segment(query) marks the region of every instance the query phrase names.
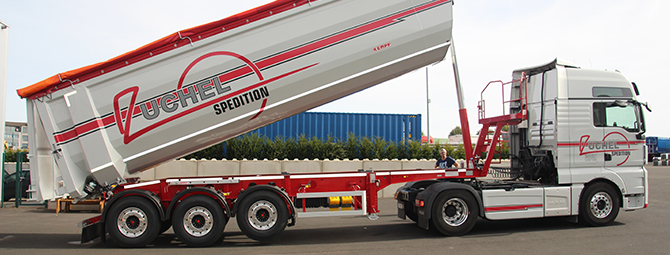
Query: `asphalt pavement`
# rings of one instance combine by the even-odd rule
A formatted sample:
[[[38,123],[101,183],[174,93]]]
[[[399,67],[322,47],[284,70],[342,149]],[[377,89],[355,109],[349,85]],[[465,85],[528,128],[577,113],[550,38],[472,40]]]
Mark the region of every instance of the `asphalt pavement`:
[[[160,236],[148,247],[141,249],[122,249],[110,242],[102,243],[99,239],[85,244],[80,244],[80,231],[76,222],[99,214],[90,212],[74,212],[60,213],[40,207],[0,208],[0,254],[118,254],[122,252],[140,252],[144,254],[193,254],[197,252],[214,252],[228,254],[442,254],[450,253],[465,254],[669,254],[670,221],[666,218],[670,205],[670,167],[647,166],[649,171],[650,199],[649,208],[630,212],[621,212],[613,224],[603,227],[585,227],[562,218],[554,218],[496,221],[480,219],[469,234],[459,237],[444,237],[432,231],[423,230],[408,220],[396,218],[395,199],[380,199],[380,219],[372,221],[363,216],[298,219],[297,225],[287,228],[273,243],[263,244],[250,239],[241,233],[234,220],[230,221],[225,230],[225,240],[208,248],[188,248],[178,240],[171,230]]]

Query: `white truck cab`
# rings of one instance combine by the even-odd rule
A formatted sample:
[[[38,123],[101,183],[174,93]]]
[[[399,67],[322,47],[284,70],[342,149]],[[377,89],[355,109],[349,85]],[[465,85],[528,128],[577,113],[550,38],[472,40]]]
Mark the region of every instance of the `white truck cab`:
[[[545,167],[535,167],[537,171],[528,173],[526,177],[557,185],[571,185],[573,201],[573,208],[577,208],[577,200],[584,185],[596,181],[602,181],[616,186],[615,188],[623,197],[622,205],[625,210],[644,207],[646,171],[643,166],[645,161],[645,130],[642,106],[636,99],[637,87],[617,71],[583,69],[558,59],[548,64],[536,67],[520,69],[514,72],[514,78],[520,77],[521,73],[528,73],[528,121],[517,126],[519,141],[512,141],[512,154],[529,156],[534,160],[546,159],[549,166],[553,160],[555,172]],[[551,155],[551,158],[545,157],[536,155]]]
[[[509,101],[502,100],[510,107],[501,116],[491,117],[485,116],[485,100],[479,101],[480,123],[484,125],[480,133],[486,134],[489,127],[509,126],[510,168],[490,167],[491,159],[479,154],[486,148],[491,155],[501,133],[497,129],[493,139],[481,135],[474,153],[468,159],[476,171],[503,173],[505,179],[481,178],[410,182],[397,191],[399,217],[415,220],[423,228],[434,227],[445,235],[459,235],[467,233],[474,225],[478,217],[494,220],[532,218],[559,216],[579,216],[579,221],[587,225],[597,226],[609,224],[616,218],[620,209],[629,210],[645,208],[648,203],[647,172],[643,165],[645,161],[645,130],[642,106],[647,106],[636,100],[637,87],[617,71],[587,70],[556,58],[548,64],[514,70],[512,82],[502,83],[511,87]]]
[[[595,204],[596,211],[603,215],[609,209],[608,217],[621,206],[625,210],[643,208],[646,204],[646,180],[647,172],[644,166],[645,140],[643,135],[645,131],[642,106],[635,98],[637,88],[620,73],[613,71],[582,69],[565,61],[557,59],[548,64],[515,70],[513,74],[513,79],[520,79],[522,74],[527,75],[527,106],[522,108],[512,106],[511,112],[527,110],[528,120],[510,128],[510,153],[518,157],[512,157],[512,168],[520,168],[525,180],[539,181],[544,186],[513,191],[495,189],[483,190],[485,216],[490,219],[500,219],[571,215],[578,215],[580,210],[580,198],[596,183],[615,194],[594,193],[588,205]],[[526,198],[537,197],[534,201]]]

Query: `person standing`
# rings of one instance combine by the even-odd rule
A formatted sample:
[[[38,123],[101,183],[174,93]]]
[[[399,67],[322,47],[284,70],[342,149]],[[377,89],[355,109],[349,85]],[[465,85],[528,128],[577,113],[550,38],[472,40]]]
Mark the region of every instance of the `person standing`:
[[[458,169],[459,165],[452,157],[447,156],[447,152],[444,148],[440,150],[440,156],[441,156],[437,161],[435,165],[435,168],[445,169],[454,167]]]

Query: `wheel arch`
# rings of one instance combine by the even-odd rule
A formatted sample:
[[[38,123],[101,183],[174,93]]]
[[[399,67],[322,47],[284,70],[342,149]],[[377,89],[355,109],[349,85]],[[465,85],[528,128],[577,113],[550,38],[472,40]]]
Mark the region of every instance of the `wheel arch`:
[[[469,192],[475,199],[479,208],[479,215],[477,216],[483,217],[483,203],[480,195],[478,191],[471,186],[464,184],[460,183],[446,182],[442,182],[438,183],[435,183],[429,186],[422,192],[417,195],[417,199],[421,199],[425,202],[424,211],[424,215],[419,215],[419,225],[424,228],[428,229],[428,222],[432,216],[432,207],[435,200],[439,195],[448,190],[463,190]]]
[[[589,187],[597,183],[603,183],[611,186],[616,192],[617,198],[619,203],[619,207],[623,207],[623,194],[620,187],[616,183],[609,179],[605,178],[596,178],[584,184],[584,185],[580,193],[578,204],[580,203],[582,198],[584,197],[584,193],[588,190]]]
[[[109,209],[113,207],[116,202],[123,198],[131,196],[136,196],[143,197],[147,199],[152,202],[158,211],[160,219],[164,220],[165,215],[165,211],[160,202],[159,198],[154,195],[150,192],[145,190],[141,190],[128,190],[120,192],[114,195],[110,200],[106,202],[103,211],[101,215],[101,223],[105,223]]]
[[[256,185],[250,187],[240,194],[237,198],[234,204],[231,212],[233,217],[236,215],[240,201],[242,201],[248,196],[253,193],[260,191],[270,191],[275,193],[285,200],[287,208],[289,211],[289,218],[292,219],[292,222],[295,223],[295,207],[292,201],[287,194],[276,186],[268,185]]]
[[[193,187],[195,188],[186,189],[181,191],[173,198],[165,212],[165,218],[161,220],[168,220],[171,216],[174,209],[179,203],[179,201],[194,195],[198,195],[201,193],[205,193],[209,196],[215,199],[223,206],[224,212],[229,218],[232,217],[232,213],[231,209],[229,205],[226,201],[224,196],[218,192],[209,188],[199,187]]]

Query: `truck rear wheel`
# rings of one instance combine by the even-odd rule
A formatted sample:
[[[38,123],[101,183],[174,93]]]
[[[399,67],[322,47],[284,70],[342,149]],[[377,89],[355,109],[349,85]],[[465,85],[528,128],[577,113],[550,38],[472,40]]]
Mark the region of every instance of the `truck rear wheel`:
[[[190,246],[209,246],[223,239],[223,231],[228,220],[228,218],[224,213],[221,205],[210,197],[198,195],[187,198],[177,206],[172,218],[172,226],[175,233],[180,240]]]
[[[466,191],[460,190],[448,190],[439,195],[433,204],[431,217],[432,219],[433,225],[438,231],[444,235],[453,236],[463,235],[470,231],[474,226],[478,217],[478,206],[473,196]]]
[[[618,214],[620,205],[617,193],[611,185],[604,183],[596,183],[587,187],[580,199],[579,217],[580,223],[589,226],[601,226],[606,225],[614,221]]]
[[[143,247],[152,242],[159,233],[161,222],[157,208],[151,202],[144,198],[136,196],[131,196],[122,199],[113,204],[106,219],[106,228],[113,242],[122,247]]]
[[[270,241],[284,230],[287,225],[288,215],[288,209],[286,204],[282,198],[276,194],[270,191],[258,191],[251,194],[242,201],[238,210],[237,222],[242,232],[247,236],[252,239],[260,241]]]

